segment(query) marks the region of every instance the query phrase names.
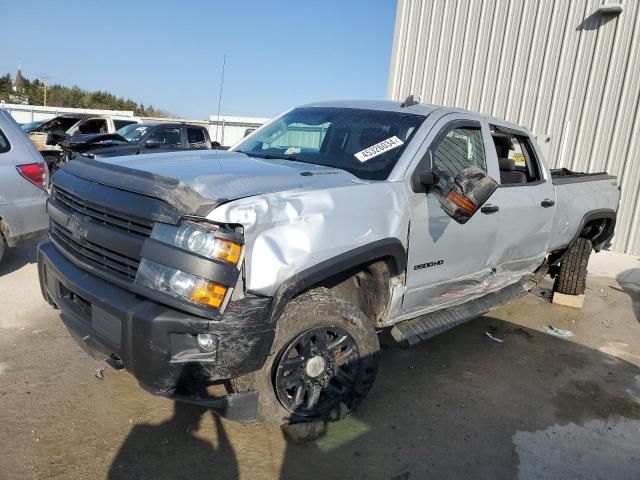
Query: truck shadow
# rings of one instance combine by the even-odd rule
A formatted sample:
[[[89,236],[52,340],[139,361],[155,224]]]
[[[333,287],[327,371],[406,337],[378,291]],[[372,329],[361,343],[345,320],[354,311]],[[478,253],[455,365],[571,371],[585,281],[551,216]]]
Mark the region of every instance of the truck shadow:
[[[4,255],[0,263],[0,277],[11,273],[18,270],[26,265],[36,263],[37,261],[37,246],[42,237],[26,241],[15,246],[16,247],[8,248],[5,243],[5,250]]]
[[[230,443],[220,418],[208,409],[181,402],[174,402],[174,416],[166,421],[156,425],[148,424],[139,424],[134,426],[121,446],[112,463],[107,476],[108,480],[137,479],[213,478],[220,479],[233,479],[238,477],[238,467],[234,450]],[[198,437],[197,434],[203,420],[211,417],[214,424],[214,431],[217,437],[217,447],[212,444],[211,439]]]
[[[305,444],[286,443],[279,478],[296,479],[365,478],[369,479],[450,478],[516,478],[524,463],[538,462],[553,477],[554,462],[561,462],[565,478],[595,477],[600,478],[635,478],[633,463],[621,461],[620,450],[637,447],[640,420],[640,368],[617,357],[502,320],[487,316],[405,351],[384,340],[380,372],[367,401],[351,416],[341,422],[317,425],[324,436]],[[270,478],[270,462],[281,463],[274,453],[274,445],[283,444],[280,436],[259,435],[268,440],[256,450],[254,429],[222,421],[213,415],[217,441],[194,435],[203,419],[212,414],[198,407],[176,403],[173,418],[158,425],[138,424],[130,432],[113,461],[108,478],[195,478],[236,479],[240,463],[252,478]],[[612,454],[609,438],[620,438],[616,428],[638,421],[630,446],[614,442],[617,454]],[[583,460],[575,461],[562,449],[575,444]],[[600,421],[608,437],[589,426]],[[229,440],[225,428],[234,430],[233,445]],[[487,330],[502,343],[487,337]],[[591,439],[599,446],[591,451]]]

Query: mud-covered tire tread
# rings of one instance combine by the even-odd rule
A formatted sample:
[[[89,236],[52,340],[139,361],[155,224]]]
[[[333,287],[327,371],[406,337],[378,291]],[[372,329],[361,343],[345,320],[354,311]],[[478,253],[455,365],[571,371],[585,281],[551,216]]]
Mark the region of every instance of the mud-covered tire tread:
[[[578,238],[569,248],[567,254],[561,263],[559,274],[556,281],[555,290],[560,293],[570,295],[579,295],[584,293],[586,287],[587,267],[592,248],[592,244],[591,240],[584,238]]]
[[[292,415],[279,402],[273,389],[273,369],[283,348],[287,346],[292,339],[300,333],[314,327],[330,324],[337,325],[348,331],[357,341],[363,363],[361,377],[358,382],[356,395],[350,400],[348,405],[343,404],[325,418],[299,418],[298,421],[330,420],[335,421],[348,416],[366,397],[376,377],[380,348],[376,332],[370,319],[355,305],[325,288],[318,288],[307,292],[291,300],[277,322],[276,335],[272,349],[262,369],[236,379],[232,383],[236,391],[255,390],[259,391],[258,410],[258,424],[279,425],[287,422],[283,420]]]

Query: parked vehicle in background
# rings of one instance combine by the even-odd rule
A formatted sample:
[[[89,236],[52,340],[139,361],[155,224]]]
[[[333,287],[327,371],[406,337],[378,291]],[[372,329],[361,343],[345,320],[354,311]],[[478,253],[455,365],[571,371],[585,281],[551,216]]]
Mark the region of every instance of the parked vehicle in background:
[[[38,120],[23,124],[20,125],[23,130],[27,133],[29,133],[35,129],[41,126],[47,120]]]
[[[127,125],[141,123],[140,119],[134,117],[118,116],[104,116],[85,114],[65,114],[53,118],[32,130],[29,134],[29,138],[41,154],[52,172],[53,172],[62,154],[62,150],[59,144],[65,138],[79,134],[89,134],[112,133]]]
[[[6,110],[0,108],[0,262],[7,247],[13,247],[19,242],[33,236],[44,233],[48,227],[49,220],[46,214],[45,206],[48,196],[45,189],[48,183],[48,173],[46,165],[41,156],[30,141],[25,133]]]
[[[526,294],[548,272],[556,276],[562,293],[582,293],[589,254],[606,246],[613,235],[620,192],[616,178],[603,173],[590,175],[549,169],[531,133],[517,125],[467,111],[418,104],[409,98],[404,102],[329,102],[294,108],[256,130],[229,151],[191,152],[97,160],[79,158],[64,165],[52,178],[50,239],[39,246],[38,258],[41,286],[46,299],[61,308],[62,319],[78,341],[119,368],[127,368],[150,392],[215,408],[233,419],[278,424],[341,419],[362,402],[375,379],[379,357],[377,331],[388,326],[398,343],[409,345],[432,337]],[[230,394],[223,399],[193,395],[215,382],[224,383]]]
[[[192,150],[211,149],[212,145],[206,128],[199,125],[180,123],[145,122],[125,126],[113,134],[97,134],[75,135],[63,141],[61,145],[65,152],[65,161],[72,159],[79,154],[91,158],[103,158],[127,155],[133,155],[184,150]]]

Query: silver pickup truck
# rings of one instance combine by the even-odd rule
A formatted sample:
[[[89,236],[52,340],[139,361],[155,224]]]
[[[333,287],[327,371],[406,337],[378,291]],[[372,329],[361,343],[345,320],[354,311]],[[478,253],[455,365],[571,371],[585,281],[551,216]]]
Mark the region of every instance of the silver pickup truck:
[[[409,99],[404,103],[373,101],[319,103],[292,109],[269,122],[228,151],[187,152],[117,158],[101,161],[74,159],[52,176],[49,239],[39,245],[38,263],[43,296],[61,309],[63,322],[82,345],[117,368],[126,368],[150,392],[211,407],[236,420],[269,423],[290,423],[340,419],[364,399],[374,380],[379,359],[378,332],[387,327],[398,342],[408,345],[427,339],[525,294],[546,274],[554,275],[558,291],[574,294],[583,292],[588,255],[605,247],[613,235],[620,191],[615,176],[549,170],[530,131],[513,124],[466,111],[418,104]],[[226,396],[207,396],[206,387],[217,382],[226,386]]]

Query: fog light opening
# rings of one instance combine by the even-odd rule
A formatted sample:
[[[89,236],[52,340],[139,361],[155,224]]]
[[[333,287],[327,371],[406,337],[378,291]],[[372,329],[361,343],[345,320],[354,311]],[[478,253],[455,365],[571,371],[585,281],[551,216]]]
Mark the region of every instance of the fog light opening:
[[[210,334],[197,334],[197,342],[199,347],[201,351],[206,352],[213,352],[215,349],[215,337]]]

